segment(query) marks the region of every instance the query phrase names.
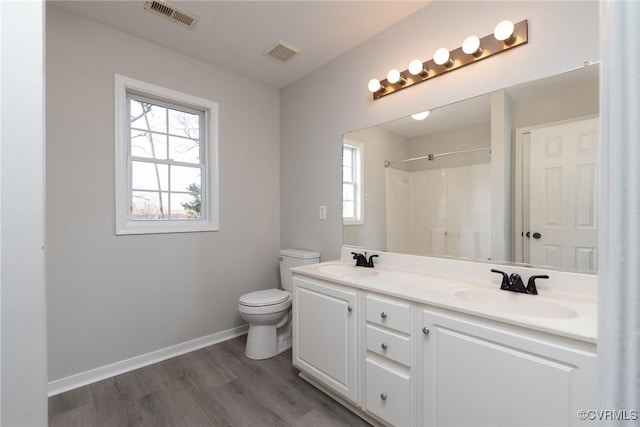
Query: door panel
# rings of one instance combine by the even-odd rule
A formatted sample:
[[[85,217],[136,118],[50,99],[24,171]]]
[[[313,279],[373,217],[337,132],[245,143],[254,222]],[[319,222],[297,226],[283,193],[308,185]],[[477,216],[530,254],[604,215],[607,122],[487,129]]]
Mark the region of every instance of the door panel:
[[[423,335],[423,397],[423,426],[572,426],[580,424],[577,414],[578,409],[595,407],[597,391],[596,385],[597,359],[594,348],[592,352],[542,340],[511,328],[503,330],[490,323],[484,325],[476,319],[465,319],[453,314],[436,312],[424,309],[423,314],[423,325],[430,333]]]
[[[564,269],[591,271],[597,270],[597,191],[598,169],[598,118],[573,122],[531,131],[530,144],[530,231],[532,238],[528,239],[530,252],[530,264],[547,265]],[[534,233],[539,233],[541,237],[537,239],[532,237]]]
[[[356,402],[356,293],[304,279],[294,278],[294,332],[293,355],[295,365],[311,374],[326,385],[350,400]]]

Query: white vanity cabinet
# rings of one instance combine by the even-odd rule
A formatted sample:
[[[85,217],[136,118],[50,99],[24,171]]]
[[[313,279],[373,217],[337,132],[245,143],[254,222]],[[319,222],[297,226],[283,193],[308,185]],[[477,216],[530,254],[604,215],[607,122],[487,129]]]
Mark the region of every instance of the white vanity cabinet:
[[[352,289],[313,279],[294,276],[293,317],[293,364],[298,368],[351,402],[357,403],[357,292]]]
[[[595,345],[557,337],[442,310],[423,309],[422,355],[423,377],[422,406],[423,426],[467,425],[504,426],[571,426],[579,423],[577,412],[582,409],[596,408],[596,379],[597,365]]]
[[[365,365],[364,374],[365,378],[364,409],[389,424],[399,426],[416,425],[415,382],[412,333],[412,306],[405,302],[370,294],[364,294],[366,310],[366,322],[365,326],[366,344]]]
[[[587,336],[584,340],[546,331],[511,318],[499,319],[480,315],[437,302],[438,294],[434,293],[435,301],[414,296],[415,288],[409,288],[405,295],[396,289],[390,296],[380,280],[368,287],[363,279],[351,286],[346,279],[338,282],[320,276],[314,268],[294,271],[293,333],[293,364],[301,370],[301,376],[316,385],[374,425],[411,426],[571,426],[580,424],[577,411],[597,408],[597,362],[596,345]],[[587,318],[578,318],[576,322],[587,322]],[[557,319],[559,324],[573,320]]]

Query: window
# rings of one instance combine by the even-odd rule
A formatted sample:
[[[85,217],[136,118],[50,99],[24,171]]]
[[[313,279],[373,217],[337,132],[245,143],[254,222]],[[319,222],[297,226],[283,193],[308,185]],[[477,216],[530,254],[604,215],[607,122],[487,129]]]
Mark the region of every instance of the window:
[[[217,103],[157,86],[116,75],[116,234],[131,234],[212,231],[218,230],[218,220]]]
[[[348,225],[363,224],[362,203],[362,168],[363,144],[351,141],[345,141],[343,148],[343,224]]]

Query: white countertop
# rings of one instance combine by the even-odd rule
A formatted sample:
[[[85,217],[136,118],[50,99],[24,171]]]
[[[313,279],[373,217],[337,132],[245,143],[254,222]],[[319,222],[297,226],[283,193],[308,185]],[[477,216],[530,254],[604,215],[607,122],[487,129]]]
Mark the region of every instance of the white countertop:
[[[354,267],[354,261],[342,260],[304,266],[291,269],[294,273],[329,281],[339,284],[423,304],[447,309],[527,328],[591,343],[597,343],[597,300],[595,296],[584,294],[555,291],[543,286],[538,286],[539,295],[531,295],[499,290],[500,282],[498,274],[493,281],[488,281],[441,277],[424,272],[383,265],[379,265],[374,268]],[[359,278],[360,274],[369,276]]]

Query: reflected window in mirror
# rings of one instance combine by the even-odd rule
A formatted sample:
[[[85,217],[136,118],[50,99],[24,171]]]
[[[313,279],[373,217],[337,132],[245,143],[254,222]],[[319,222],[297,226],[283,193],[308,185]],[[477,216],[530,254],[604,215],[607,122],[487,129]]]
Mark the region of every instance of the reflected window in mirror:
[[[353,141],[345,140],[343,147],[343,221],[344,225],[354,225],[363,223],[362,194],[362,172],[363,144]]]

